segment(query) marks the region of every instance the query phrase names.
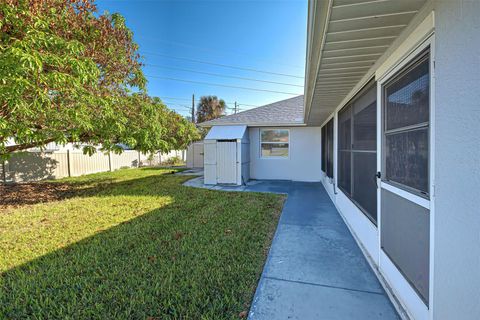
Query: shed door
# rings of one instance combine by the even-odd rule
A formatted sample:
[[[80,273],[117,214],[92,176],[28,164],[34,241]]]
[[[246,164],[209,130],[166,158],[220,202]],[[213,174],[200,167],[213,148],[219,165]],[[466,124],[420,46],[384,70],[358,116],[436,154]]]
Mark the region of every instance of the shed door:
[[[237,143],[235,140],[231,141],[223,141],[219,140],[217,143],[217,183],[236,184],[237,180],[236,178],[237,174]]]

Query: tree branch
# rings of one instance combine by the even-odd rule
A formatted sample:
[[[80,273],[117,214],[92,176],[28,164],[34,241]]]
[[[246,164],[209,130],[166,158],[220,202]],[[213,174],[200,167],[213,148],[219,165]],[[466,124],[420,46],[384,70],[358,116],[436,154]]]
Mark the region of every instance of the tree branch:
[[[36,147],[47,144],[51,142],[55,141],[55,139],[49,139],[39,142],[35,142],[22,144],[18,144],[6,147],[7,154],[12,153],[16,151],[20,151],[35,147]]]

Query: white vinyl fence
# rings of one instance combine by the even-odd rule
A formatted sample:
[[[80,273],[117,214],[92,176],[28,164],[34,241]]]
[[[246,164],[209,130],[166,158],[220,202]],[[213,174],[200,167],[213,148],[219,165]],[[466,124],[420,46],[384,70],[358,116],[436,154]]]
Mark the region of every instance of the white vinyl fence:
[[[127,150],[120,154],[97,152],[91,156],[83,154],[82,150],[66,150],[62,151],[42,152],[28,152],[16,153],[8,160],[0,164],[0,181],[5,183],[12,182],[23,182],[77,176],[100,172],[113,171],[122,168],[133,168],[141,166],[154,166],[159,165],[171,158],[178,157],[185,161],[185,152],[181,150],[176,150],[166,154],[157,153],[150,156],[150,154],[144,154],[131,150]]]

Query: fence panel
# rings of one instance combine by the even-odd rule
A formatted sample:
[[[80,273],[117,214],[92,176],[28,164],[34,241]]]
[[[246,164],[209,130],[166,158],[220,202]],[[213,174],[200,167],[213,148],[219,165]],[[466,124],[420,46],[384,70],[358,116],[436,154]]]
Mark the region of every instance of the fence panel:
[[[101,152],[97,152],[91,156],[83,154],[80,150],[43,152],[37,151],[21,152],[13,154],[9,160],[5,162],[4,166],[0,161],[0,182],[22,182],[35,181],[49,179],[57,179],[70,176],[78,176],[88,174],[115,170],[126,167],[151,166],[159,165],[168,158],[174,156],[181,156],[184,151],[173,151],[167,155],[155,154],[143,154],[133,150],[126,150],[121,154],[105,154]]]
[[[110,170],[109,163],[109,159],[108,155],[101,152],[97,152],[91,156],[83,154],[83,152],[79,151],[70,151],[70,170],[71,176],[77,176],[94,173],[109,171]]]
[[[34,181],[48,179],[56,179],[66,177],[68,177],[67,154],[53,152],[49,153],[35,152],[30,152],[26,153],[18,153],[13,155],[9,160],[5,162],[5,169],[4,178],[6,182],[19,182]]]
[[[125,151],[121,154],[117,154],[111,153],[110,158],[111,156],[111,170],[115,170],[126,167],[138,167],[139,165],[139,153],[136,151],[129,150]]]

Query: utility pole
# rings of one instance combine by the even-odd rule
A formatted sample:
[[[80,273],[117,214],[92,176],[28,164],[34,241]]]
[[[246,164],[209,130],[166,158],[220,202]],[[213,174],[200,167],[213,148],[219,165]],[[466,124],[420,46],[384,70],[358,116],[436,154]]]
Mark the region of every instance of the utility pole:
[[[195,101],[194,94],[192,94],[192,108],[191,112],[193,113],[191,113],[192,123],[195,123]]]
[[[234,113],[236,114],[237,112],[237,102],[235,101]]]

